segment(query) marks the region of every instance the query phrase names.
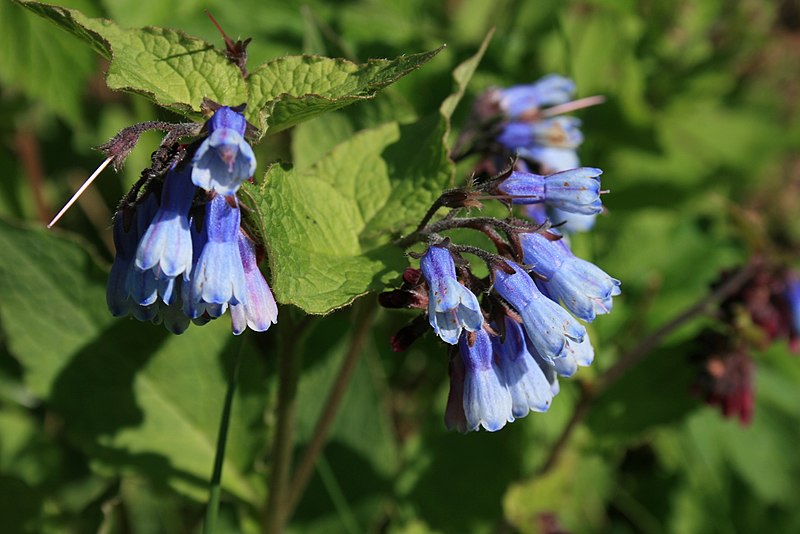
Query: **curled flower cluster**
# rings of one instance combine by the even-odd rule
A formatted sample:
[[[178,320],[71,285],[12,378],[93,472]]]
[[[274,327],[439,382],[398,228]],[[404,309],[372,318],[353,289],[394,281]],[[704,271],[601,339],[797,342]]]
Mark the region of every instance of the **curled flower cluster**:
[[[601,169],[579,166],[575,150],[583,139],[576,119],[547,114],[570,102],[575,88],[570,80],[553,74],[531,85],[489,90],[476,101],[470,128],[459,139],[461,153],[482,155],[471,184],[444,192],[417,229],[400,244],[427,243],[426,250],[418,256],[420,269],[408,268],[400,288],[380,295],[384,307],[420,309],[426,311],[392,337],[393,349],[403,350],[430,328],[450,347],[450,389],[445,416],[446,427],[464,432],[485,429],[493,432],[531,412],[546,412],[559,391],[558,377],[571,377],[580,367],[591,365],[595,355],[585,324],[612,310],[614,297],[620,294],[620,282],[572,252],[562,231],[565,220],[592,219],[602,211]],[[459,210],[482,207],[479,200],[497,199],[512,209],[520,205],[525,218],[459,217]],[[440,234],[459,227],[480,231],[495,245],[495,253],[453,242]],[[480,257],[487,264],[489,275],[481,279],[474,274],[464,254]],[[438,208],[451,208],[451,212],[438,220],[431,221]],[[503,161],[513,161],[510,169],[499,171]]]
[[[247,122],[240,112],[228,107],[219,107],[205,125],[209,136],[187,147],[179,147],[162,179],[152,179],[136,187],[122,203],[114,218],[114,238],[116,253],[107,288],[107,303],[112,315],[119,316],[131,315],[140,320],[163,324],[168,330],[179,334],[186,330],[190,322],[202,324],[219,317],[230,308],[233,334],[240,334],[247,328],[263,332],[277,321],[277,306],[269,286],[258,268],[258,248],[241,225],[241,211],[236,193],[243,182],[255,173],[256,160],[252,149],[244,138]]]
[[[559,390],[557,376],[567,377],[593,361],[594,351],[583,323],[612,311],[613,297],[620,294],[619,282],[591,263],[576,257],[552,228],[518,219],[460,218],[450,215],[426,225],[416,235],[426,239],[430,246],[419,256],[420,268],[407,270],[401,288],[381,294],[380,301],[386,307],[426,310],[426,328],[420,328],[420,320],[416,319],[393,338],[394,350],[403,350],[429,327],[445,342],[452,346],[450,367],[451,387],[445,419],[448,428],[469,431],[481,428],[494,431],[532,411],[546,411]],[[453,228],[470,228],[482,231],[497,244],[497,254],[466,246],[457,245],[437,233]],[[474,194],[497,190],[516,193],[503,185],[504,180],[512,180],[527,192],[542,186],[542,177],[530,174],[507,173],[482,185]],[[480,280],[471,271],[463,253],[474,254],[486,260],[490,276]],[[582,201],[567,205],[570,209],[583,210],[596,203],[596,198],[590,195]],[[593,170],[575,169],[576,177],[600,175]],[[544,193],[536,198],[544,204],[549,200]],[[457,196],[451,191],[444,194],[451,198]]]

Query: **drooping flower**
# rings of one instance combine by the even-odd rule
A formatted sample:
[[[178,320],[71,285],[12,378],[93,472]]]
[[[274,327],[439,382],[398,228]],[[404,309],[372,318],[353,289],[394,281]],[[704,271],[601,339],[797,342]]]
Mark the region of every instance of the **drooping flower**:
[[[203,242],[200,254],[190,276],[189,291],[185,293],[185,312],[194,319],[207,312],[211,317],[222,315],[229,304],[246,303],[247,283],[239,251],[238,238],[240,222],[240,210],[235,196],[226,197],[216,194],[206,206],[206,214],[202,232]]]
[[[514,422],[512,399],[501,372],[495,360],[492,342],[488,333],[480,327],[476,332],[463,332],[459,341],[459,351],[464,367],[463,406],[467,431],[474,431],[482,427],[489,431],[498,431],[508,422]]]
[[[560,302],[572,313],[579,318],[588,322],[593,321],[598,314],[610,313],[613,304],[612,297],[620,294],[620,282],[610,276],[593,264],[575,256],[563,240],[554,241],[539,233],[527,233],[520,236],[525,264],[530,265],[533,271],[543,278],[535,282],[543,293],[556,302]]]
[[[600,181],[601,169],[582,167],[545,176],[517,171],[512,172],[508,177],[498,180],[495,186],[498,194],[508,196],[510,201],[515,204],[533,204],[544,203],[551,207],[556,207],[569,212],[587,214],[594,214],[602,211],[602,202],[600,198]]]
[[[187,165],[178,168],[172,167],[165,176],[161,194],[160,205],[152,221],[147,228],[138,245],[135,264],[137,269],[144,271],[152,269],[157,278],[173,279],[181,274],[187,280],[192,266],[192,243],[188,215],[196,189],[190,178],[191,167]]]
[[[522,327],[510,317],[505,316],[505,338],[501,341],[499,337],[492,337],[498,359],[498,366],[512,399],[512,415],[517,418],[525,417],[530,411],[543,412],[549,409],[553,396],[550,385],[544,373],[529,352]]]
[[[254,174],[256,166],[256,160],[252,149],[243,136],[247,125],[244,116],[228,107],[220,107],[208,122],[209,136],[204,140],[195,153],[192,162],[192,182],[199,187],[225,195],[235,194],[242,183]]]
[[[478,301],[475,295],[458,281],[455,270],[455,265],[450,252],[446,248],[434,245],[429,247],[420,260],[420,268],[429,288],[428,312],[430,325],[441,339],[450,344],[457,344],[463,328],[473,333],[480,329],[483,322],[483,318]]]
[[[233,333],[237,335],[241,333],[248,327],[254,331],[261,332],[265,331],[273,324],[277,322],[277,305],[270,288],[258,267],[255,248],[255,244],[240,230],[238,237],[238,246],[245,277],[247,294],[243,302],[234,303],[230,307],[231,319],[233,327]]]
[[[515,272],[510,275],[498,267],[493,268],[494,290],[516,310],[522,318],[524,327],[535,350],[546,360],[552,360],[564,356],[568,340],[582,342],[586,333],[585,328],[558,304],[543,295],[527,272],[514,262],[506,261]]]

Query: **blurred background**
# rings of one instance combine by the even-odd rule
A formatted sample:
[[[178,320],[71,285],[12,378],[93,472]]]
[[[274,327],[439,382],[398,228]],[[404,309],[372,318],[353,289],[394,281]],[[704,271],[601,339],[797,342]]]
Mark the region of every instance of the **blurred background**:
[[[374,322],[313,477],[288,526],[288,532],[487,533],[800,531],[800,455],[800,361],[789,348],[797,330],[770,331],[758,313],[777,313],[791,327],[790,308],[777,304],[790,267],[800,267],[800,3],[795,0],[394,1],[384,0],[317,1],[85,0],[57,3],[129,27],[153,25],[175,27],[222,47],[222,39],[202,11],[208,8],[232,39],[251,37],[250,66],[284,54],[320,54],[360,61],[447,47],[440,55],[369,102],[338,111],[268,138],[256,148],[261,173],[270,160],[309,165],[341,139],[389,118],[407,121],[433,112],[452,90],[451,70],[477,50],[490,28],[497,30],[453,120],[453,140],[468,114],[471,100],[487,88],[531,82],[550,72],[574,78],[579,96],[606,95],[605,104],[580,111],[585,141],[579,152],[583,164],[602,168],[606,210],[591,233],[575,237],[574,250],[623,282],[612,313],[591,324],[596,362],[565,381],[549,413],[529,415],[496,433],[457,434],[445,431],[443,417],[448,385],[447,350],[429,334],[404,353],[393,353],[388,339],[414,315],[378,309],[372,294],[348,308],[306,323],[296,309],[282,308],[280,323],[264,335],[234,340],[226,324],[212,324],[173,338],[161,327],[107,316],[103,283],[113,255],[110,222],[117,202],[148,165],[159,135],[146,134],[119,174],[107,171],[52,232],[42,227],[103,158],[95,147],[135,121],[177,118],[135,95],[110,92],[102,80],[107,65],[86,45],[9,1],[0,2],[0,382],[0,514],[5,532],[197,532],[201,527],[226,381],[235,352],[243,354],[224,475],[221,532],[259,532],[271,473],[270,445],[275,421],[277,350],[293,350],[301,369],[297,398],[296,453],[302,455],[351,340],[353,313],[368,314]],[[715,284],[748,265],[743,281],[721,308],[707,298]],[[636,360],[596,395],[591,393],[603,374],[625,358]],[[752,404],[752,416],[733,408],[723,417],[726,395]],[[458,180],[469,177],[474,159],[458,163]],[[292,343],[300,324],[308,334]]]

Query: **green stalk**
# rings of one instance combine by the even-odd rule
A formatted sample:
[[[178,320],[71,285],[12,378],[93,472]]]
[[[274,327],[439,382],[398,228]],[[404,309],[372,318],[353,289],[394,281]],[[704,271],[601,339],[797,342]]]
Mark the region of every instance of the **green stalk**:
[[[221,489],[221,479],[226,445],[234,394],[238,378],[239,366],[244,346],[244,338],[241,338],[239,349],[236,356],[226,392],[220,424],[213,470],[210,485],[209,497],[203,530],[204,534],[212,534],[215,530],[218,514]]]

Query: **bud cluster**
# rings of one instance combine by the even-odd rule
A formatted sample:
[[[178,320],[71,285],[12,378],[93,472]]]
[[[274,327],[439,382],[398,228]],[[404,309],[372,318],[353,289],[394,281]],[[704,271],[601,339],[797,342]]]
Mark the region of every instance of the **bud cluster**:
[[[406,270],[401,288],[381,294],[380,301],[384,307],[421,309],[425,312],[392,338],[393,349],[402,351],[429,328],[450,347],[450,391],[445,417],[447,427],[464,432],[483,428],[492,432],[532,411],[546,412],[559,389],[558,376],[568,377],[592,362],[595,354],[584,324],[611,311],[614,297],[620,294],[620,283],[593,264],[574,255],[561,231],[564,219],[552,220],[552,214],[564,213],[570,218],[593,217],[602,211],[600,169],[578,166],[577,157],[566,160],[565,151],[574,152],[581,139],[577,121],[561,117],[548,118],[544,107],[566,103],[575,91],[571,81],[559,76],[550,76],[533,85],[489,90],[476,101],[470,126],[458,141],[463,154],[482,154],[475,179],[469,185],[444,192],[431,208],[414,233],[399,242],[402,247],[421,242],[428,244],[422,254],[410,254],[419,259],[419,267]],[[460,216],[460,211],[478,207],[486,200],[496,200],[510,207],[522,206],[522,217],[512,214],[505,219]],[[461,227],[484,233],[495,246],[494,252],[454,243],[442,233]],[[481,278],[473,273],[466,254],[480,258],[488,266],[489,275]],[[563,159],[545,160],[535,168],[543,174],[533,173],[535,154],[547,154],[552,147]],[[511,168],[498,173],[499,161],[516,158]],[[444,217],[432,221],[440,208],[451,209]]]
[[[252,149],[243,136],[248,126],[240,108],[218,107],[202,129],[208,135],[189,145],[167,144],[154,153],[153,167],[143,172],[143,179],[123,200],[114,218],[114,238],[116,254],[107,286],[107,303],[112,315],[119,316],[132,315],[139,320],[160,323],[174,333],[183,333],[190,323],[203,324],[222,315],[230,308],[233,334],[240,334],[248,327],[256,331],[266,331],[277,319],[277,306],[271,291],[258,266],[259,248],[242,226],[241,211],[236,193],[243,182],[255,173],[256,160]]]

